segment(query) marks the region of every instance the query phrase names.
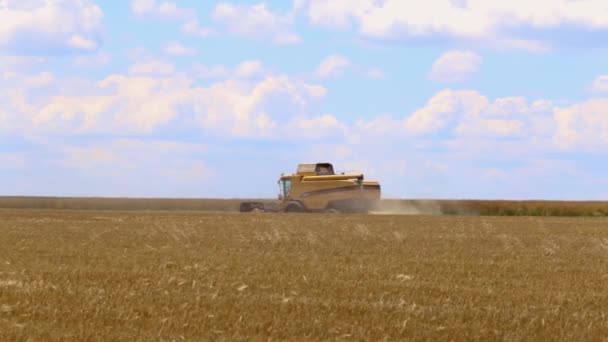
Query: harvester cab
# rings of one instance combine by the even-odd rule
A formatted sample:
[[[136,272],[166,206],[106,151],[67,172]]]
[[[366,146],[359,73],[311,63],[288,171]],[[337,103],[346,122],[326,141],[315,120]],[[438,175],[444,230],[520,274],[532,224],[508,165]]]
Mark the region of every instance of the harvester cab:
[[[334,169],[332,164],[328,163],[319,163],[315,164],[299,164],[295,175],[306,176],[322,176],[335,175]],[[279,187],[279,200],[289,199],[290,195],[292,180],[293,177],[282,175],[278,181]]]

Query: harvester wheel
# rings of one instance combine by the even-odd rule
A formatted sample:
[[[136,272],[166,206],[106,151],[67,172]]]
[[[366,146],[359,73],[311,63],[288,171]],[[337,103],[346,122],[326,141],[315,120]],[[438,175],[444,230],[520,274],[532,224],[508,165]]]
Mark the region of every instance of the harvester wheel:
[[[338,214],[341,212],[337,209],[333,208],[330,208],[325,210],[325,213],[332,214]]]
[[[300,203],[296,202],[291,202],[293,203],[289,203],[285,208],[285,212],[292,213],[299,213],[304,212],[304,208],[303,207]]]

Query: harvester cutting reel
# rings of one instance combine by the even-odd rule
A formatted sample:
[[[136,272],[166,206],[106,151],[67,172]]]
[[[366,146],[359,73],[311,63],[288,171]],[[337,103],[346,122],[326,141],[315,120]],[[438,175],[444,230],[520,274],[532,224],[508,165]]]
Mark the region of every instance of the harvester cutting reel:
[[[296,201],[288,201],[282,206],[278,203],[249,202],[241,202],[240,205],[239,211],[244,213],[251,212],[285,212],[294,213],[305,212],[305,208],[300,202]]]
[[[265,211],[264,203],[260,202],[241,202],[240,205],[239,211],[242,212],[256,212]]]
[[[303,212],[305,211],[304,206],[299,202],[295,201],[291,201],[286,204],[284,211],[288,213],[298,213]]]

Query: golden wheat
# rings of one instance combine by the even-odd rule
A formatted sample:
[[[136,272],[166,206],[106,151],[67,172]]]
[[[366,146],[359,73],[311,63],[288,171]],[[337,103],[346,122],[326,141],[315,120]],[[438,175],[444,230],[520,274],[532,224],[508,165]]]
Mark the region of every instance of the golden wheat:
[[[601,340],[608,336],[608,220],[601,218],[568,218],[326,215],[23,211],[0,211],[0,340],[114,340],[291,339],[308,340],[347,338],[361,340],[396,339],[469,340]]]

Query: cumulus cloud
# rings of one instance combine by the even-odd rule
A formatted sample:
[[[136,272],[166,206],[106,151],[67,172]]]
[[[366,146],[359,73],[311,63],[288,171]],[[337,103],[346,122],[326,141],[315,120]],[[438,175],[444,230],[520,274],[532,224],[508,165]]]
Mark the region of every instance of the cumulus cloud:
[[[279,128],[296,125],[307,120],[315,120],[314,116],[308,115],[308,107],[326,94],[326,90],[320,86],[299,81],[284,75],[267,76],[257,81],[231,79],[214,83],[207,87],[197,86],[194,80],[182,74],[151,75],[145,67],[140,73],[131,75],[111,75],[99,81],[79,86],[77,91],[71,90],[51,73],[44,73],[34,77],[22,78],[18,81],[11,78],[0,82],[12,83],[11,91],[0,92],[0,120],[8,125],[12,131],[32,131],[44,134],[57,134],[64,135],[101,133],[109,135],[116,134],[152,134],[164,129],[173,131],[198,129],[220,137],[265,137],[271,139],[282,139],[288,137],[287,131]],[[241,64],[240,72],[247,76],[256,71],[258,64],[253,61]],[[321,117],[318,122],[327,126],[327,117]],[[301,129],[316,130],[311,125],[303,125]],[[46,86],[43,96],[36,90]]]
[[[56,79],[55,75],[53,73],[49,72],[42,72],[42,73],[35,75],[29,77],[25,79],[25,84],[30,87],[43,87],[51,85],[55,83]]]
[[[224,66],[224,65],[209,66],[198,63],[194,64],[193,68],[193,76],[205,79],[246,79],[261,76],[268,76],[269,74],[265,69],[261,62],[257,60],[251,60],[247,61],[244,61],[233,67]]]
[[[42,56],[26,56],[4,55],[0,55],[0,72],[17,73],[34,73],[43,69],[44,69],[48,62],[48,57]]]
[[[185,22],[182,27],[182,31],[187,34],[193,36],[205,38],[213,35],[216,33],[214,29],[206,27],[201,27],[199,21],[195,19]]]
[[[166,44],[163,48],[164,52],[167,54],[174,56],[191,56],[197,54],[197,53],[196,49],[185,46],[183,44],[173,41],[175,42],[170,42]]]
[[[594,150],[604,150],[608,144],[608,117],[606,114],[608,111],[608,99],[604,98],[594,99],[578,104],[563,108],[555,108],[554,113],[554,119],[557,125],[557,130],[554,137],[555,143],[563,149],[574,149],[578,148]]]
[[[95,67],[104,66],[111,62],[112,58],[112,54],[105,52],[98,52],[100,53],[92,54],[82,55],[75,57],[72,61],[74,65],[81,67]]]
[[[81,183],[75,186],[62,184],[56,188],[52,187],[46,189],[58,194],[77,196],[132,196],[143,197],[166,196],[201,196],[201,189],[207,190],[203,183],[208,184],[217,175],[208,161],[209,149],[208,145],[151,138],[111,138],[107,139],[87,139],[78,141],[52,142],[53,158],[46,172],[76,175]],[[35,165],[42,165],[44,161],[29,161]]]
[[[404,127],[408,133],[415,135],[435,134],[441,132],[446,132],[461,137],[514,138],[535,135],[547,135],[547,128],[551,127],[551,104],[544,101],[536,101],[529,103],[524,97],[513,97],[499,98],[492,101],[477,91],[471,90],[456,90],[446,89],[433,96],[426,105],[405,118]]]
[[[455,91],[447,89],[441,92],[432,97],[424,107],[418,110],[406,119],[405,126],[408,131],[414,134],[424,134],[433,133],[442,129],[452,122],[457,112],[463,112],[464,116],[473,116],[475,112],[479,112],[481,108],[488,106],[488,100],[476,91]]]
[[[510,137],[523,135],[524,130],[524,126],[523,122],[518,120],[498,119],[481,119],[471,122],[466,122],[456,128],[456,132],[462,136],[478,136],[501,137]]]
[[[454,151],[473,151],[490,154],[499,146],[511,151],[531,149],[530,144],[535,148],[548,150],[555,149],[552,139],[557,127],[553,117],[554,104],[546,100],[538,100],[530,101],[523,97],[506,97],[491,99],[476,90],[460,90],[444,89],[432,96],[425,105],[414,111],[380,115],[364,119],[359,119],[347,126],[345,137],[347,142],[353,144],[370,144],[387,148],[405,143],[411,150],[422,150],[440,148],[448,148]]]
[[[351,66],[351,62],[346,58],[338,54],[334,54],[325,58],[316,69],[316,73],[317,77],[322,78],[327,78],[339,76],[343,73],[345,69]]]
[[[118,138],[105,141],[86,144],[85,146],[77,146],[65,145],[58,147],[63,153],[62,164],[71,168],[82,169],[88,171],[96,170],[100,168],[114,168],[118,166],[122,170],[150,168],[165,169],[161,164],[168,160],[184,162],[186,158],[195,159],[207,153],[209,147],[202,144],[153,139],[133,139]],[[198,172],[199,177],[206,177],[208,172]]]
[[[330,136],[334,139],[341,139],[344,134],[346,134],[347,126],[339,121],[336,117],[330,114],[327,114],[315,117],[303,117],[295,118],[285,125],[284,129],[290,139],[316,139]]]
[[[608,92],[608,75],[601,75],[596,77],[591,86],[591,90],[595,92]]]
[[[338,0],[334,1],[316,0],[300,0],[295,3],[297,11],[306,13],[311,23],[319,26],[345,29],[354,26],[362,35],[377,39],[426,39],[447,37],[466,40],[482,41],[500,48],[500,41],[515,48],[538,50],[545,47],[534,36],[541,36],[545,32],[563,27],[575,29],[582,33],[608,29],[608,9],[602,0],[575,1],[565,0],[555,0],[528,2],[501,0],[496,1],[476,0],[463,1],[443,0],[433,0],[422,3],[398,0],[377,1],[373,0]],[[554,43],[561,42],[557,38]]]
[[[268,40],[280,45],[294,44],[298,43],[302,40],[297,34],[293,32],[293,18],[291,14],[281,14],[270,11],[265,3],[250,5],[235,5],[223,2],[216,5],[212,14],[212,18],[216,21],[223,24],[228,32],[233,35]]]
[[[348,28],[352,23],[354,17],[362,16],[364,11],[372,5],[371,1],[360,1],[339,0],[333,1],[297,0],[293,3],[296,11],[305,11],[312,23],[319,26],[334,28]]]
[[[147,60],[134,63],[129,69],[130,74],[145,75],[169,75],[175,73],[175,68],[173,64],[165,61],[153,59],[151,60]]]
[[[442,82],[460,82],[467,79],[478,71],[482,60],[480,56],[470,51],[461,51],[456,50],[452,51],[449,51],[441,55],[434,63],[427,76],[429,79]]]
[[[263,72],[262,65],[261,61],[245,61],[240,63],[237,67],[235,71],[236,76],[240,78],[248,78],[257,75],[261,74]]]
[[[28,163],[28,158],[22,154],[14,153],[0,153],[0,165],[2,165],[4,170],[8,170],[12,169],[19,170],[27,167]],[[2,114],[0,111],[0,121],[1,123]]]
[[[131,0],[131,7],[132,11],[135,15],[142,16],[148,16],[166,19],[183,20],[193,16],[193,12],[191,9],[181,8],[174,2],[168,1],[157,2],[156,0]]]
[[[380,115],[370,120],[364,120],[360,119],[356,122],[354,126],[360,131],[366,132],[370,132],[377,136],[385,136],[390,133],[395,131],[396,127],[398,130],[399,128],[398,120],[389,115]]]
[[[90,52],[98,49],[101,44],[101,39],[103,12],[92,0],[58,0],[54,1],[34,0],[26,2],[12,1],[0,1],[0,50],[19,55],[45,55],[52,53]]]
[[[192,68],[192,75],[197,78],[208,79],[218,79],[227,78],[236,73],[234,71],[232,68],[223,65],[219,65],[211,66],[200,63],[195,63]]]
[[[552,50],[553,44],[549,42],[536,39],[532,39],[504,37],[495,37],[488,41],[484,42],[487,46],[494,49],[499,51],[520,50],[524,50],[533,53],[543,53]]]
[[[2,125],[0,125],[1,126],[5,127],[9,118],[9,113],[6,112],[0,109],[0,123],[2,123]]]
[[[0,122],[4,132],[32,132],[66,135],[95,133],[148,135],[167,130],[174,132],[197,129],[220,137],[282,139],[330,137],[353,144],[406,142],[413,148],[427,144],[435,146],[449,140],[454,148],[472,148],[468,145],[456,142],[475,142],[475,146],[490,146],[490,141],[520,141],[520,147],[526,144],[570,150],[599,150],[608,146],[608,122],[605,117],[608,101],[601,98],[565,106],[546,100],[531,101],[523,97],[504,97],[492,99],[475,90],[442,90],[431,97],[425,105],[414,111],[382,115],[350,122],[330,114],[319,115],[317,110],[310,108],[328,93],[324,87],[282,75],[265,74],[260,61],[245,61],[231,68],[221,77],[225,79],[201,87],[193,73],[176,73],[173,66],[159,61],[148,61],[132,66],[130,75],[111,75],[97,82],[78,80],[71,84],[49,71],[25,77],[9,72],[0,73]]]
[[[381,69],[377,67],[373,67],[369,69],[365,72],[365,74],[366,76],[373,79],[381,79],[386,77],[385,72]]]
[[[199,96],[201,108],[200,119],[204,127],[222,127],[234,136],[260,136],[272,138],[280,137],[283,133],[278,125],[284,125],[303,112],[311,102],[325,96],[326,90],[320,86],[308,84],[293,80],[286,76],[270,76],[254,84],[250,84],[239,81],[220,82],[205,90]]]

